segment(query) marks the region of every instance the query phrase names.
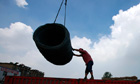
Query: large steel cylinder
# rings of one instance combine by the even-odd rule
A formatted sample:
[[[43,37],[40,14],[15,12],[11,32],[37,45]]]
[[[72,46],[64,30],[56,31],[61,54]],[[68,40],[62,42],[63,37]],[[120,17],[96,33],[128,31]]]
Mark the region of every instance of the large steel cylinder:
[[[33,38],[37,47],[42,54],[46,59],[47,60],[52,63],[56,65],[62,65],[66,64],[71,61],[73,55],[71,43],[70,39],[70,35],[68,31],[65,26],[62,25],[57,23],[49,23],[51,24],[46,24],[41,26],[36,29],[33,35]]]

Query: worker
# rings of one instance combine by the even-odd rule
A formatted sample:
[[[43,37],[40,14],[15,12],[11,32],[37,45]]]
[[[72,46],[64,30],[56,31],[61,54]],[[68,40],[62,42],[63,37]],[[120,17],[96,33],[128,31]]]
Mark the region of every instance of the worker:
[[[90,55],[87,51],[81,48],[79,49],[73,49],[73,51],[77,51],[81,54],[74,54],[73,52],[74,55],[78,57],[82,57],[86,65],[85,74],[84,80],[85,79],[86,81],[88,73],[90,72],[91,76],[90,80],[91,79],[94,79],[92,68],[93,64],[93,60]]]

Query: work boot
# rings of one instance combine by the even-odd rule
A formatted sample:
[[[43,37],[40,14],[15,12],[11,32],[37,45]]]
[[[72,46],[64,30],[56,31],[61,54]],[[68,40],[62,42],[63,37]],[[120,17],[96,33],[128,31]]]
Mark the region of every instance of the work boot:
[[[93,80],[94,80],[94,77],[92,75],[90,79]]]
[[[87,77],[85,77],[84,80],[85,82],[87,79]]]

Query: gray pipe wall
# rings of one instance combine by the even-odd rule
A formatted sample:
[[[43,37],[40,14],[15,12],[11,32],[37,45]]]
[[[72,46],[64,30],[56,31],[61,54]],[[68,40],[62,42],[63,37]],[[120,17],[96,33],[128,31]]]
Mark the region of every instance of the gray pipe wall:
[[[66,27],[60,24],[54,23],[50,23],[52,24],[46,24],[41,26],[36,29],[33,35],[33,40],[34,40],[37,47],[41,53],[46,59],[47,60],[52,63],[56,65],[64,65],[71,61],[73,55],[72,48],[71,44],[69,31],[66,28]]]

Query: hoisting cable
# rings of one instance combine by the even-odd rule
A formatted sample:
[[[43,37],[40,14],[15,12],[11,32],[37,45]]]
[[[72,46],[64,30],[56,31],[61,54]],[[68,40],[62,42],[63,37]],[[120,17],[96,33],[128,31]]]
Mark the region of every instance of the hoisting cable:
[[[64,21],[64,25],[65,27],[66,19],[66,12],[67,0],[65,0],[65,12]]]
[[[64,0],[62,0],[61,4],[58,11],[56,16],[54,22],[55,23],[59,14],[60,11],[63,4]],[[64,25],[65,27],[66,17],[66,10],[67,0],[65,0],[65,12],[64,21]]]

